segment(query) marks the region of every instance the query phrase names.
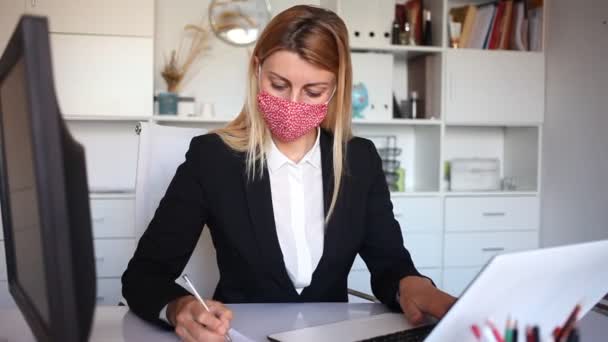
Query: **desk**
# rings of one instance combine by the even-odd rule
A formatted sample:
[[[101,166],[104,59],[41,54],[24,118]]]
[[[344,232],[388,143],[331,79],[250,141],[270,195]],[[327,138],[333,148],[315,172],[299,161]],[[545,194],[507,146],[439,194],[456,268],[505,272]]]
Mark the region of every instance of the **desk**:
[[[255,341],[267,341],[266,336],[270,333],[352,319],[362,318],[386,312],[386,308],[382,304],[362,303],[353,304],[339,303],[309,303],[305,304],[246,304],[228,305],[235,313],[233,327],[246,336]],[[161,330],[139,319],[125,307],[106,307],[97,307],[91,341],[98,342],[111,342],[178,341],[177,337],[171,332]],[[32,342],[34,339],[18,310],[0,310],[0,342]],[[583,342],[598,342],[605,341],[608,334],[608,318],[595,312],[591,312],[581,320],[580,325]]]

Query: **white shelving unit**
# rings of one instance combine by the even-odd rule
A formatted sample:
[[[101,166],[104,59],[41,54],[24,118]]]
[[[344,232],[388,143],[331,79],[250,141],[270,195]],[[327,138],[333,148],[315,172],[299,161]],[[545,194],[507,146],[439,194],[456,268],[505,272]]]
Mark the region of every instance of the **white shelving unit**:
[[[348,25],[353,54],[388,54],[393,56],[393,87],[384,91],[392,91],[400,101],[412,90],[425,90],[427,99],[432,98],[435,106],[431,113],[436,120],[419,119],[400,122],[396,119],[366,121],[355,118],[353,128],[357,134],[390,134],[398,137],[398,147],[404,149],[399,161],[406,167],[406,191],[392,194],[395,214],[403,229],[405,243],[421,271],[432,278],[438,286],[458,296],[491,256],[505,252],[538,247],[539,228],[540,170],[542,132],[544,112],[544,52],[534,52],[458,49],[448,47],[446,18],[450,8],[472,3],[480,4],[488,1],[444,0],[425,1],[425,5],[433,12],[433,46],[393,46],[385,33],[390,31],[394,9],[391,1],[375,0],[320,0],[322,5],[338,12]],[[518,186],[512,190],[466,192],[449,190],[445,184],[444,163],[458,157],[480,157],[497,158],[500,162],[500,176],[509,178]],[[350,287],[369,293],[369,273],[361,260],[355,263],[349,279]]]

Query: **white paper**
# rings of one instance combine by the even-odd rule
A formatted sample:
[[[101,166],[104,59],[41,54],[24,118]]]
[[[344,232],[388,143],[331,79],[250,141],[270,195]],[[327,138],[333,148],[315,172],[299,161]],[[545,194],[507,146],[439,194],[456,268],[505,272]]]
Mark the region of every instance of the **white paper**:
[[[233,328],[228,331],[233,342],[254,342],[254,340],[247,337],[242,334],[238,331]]]

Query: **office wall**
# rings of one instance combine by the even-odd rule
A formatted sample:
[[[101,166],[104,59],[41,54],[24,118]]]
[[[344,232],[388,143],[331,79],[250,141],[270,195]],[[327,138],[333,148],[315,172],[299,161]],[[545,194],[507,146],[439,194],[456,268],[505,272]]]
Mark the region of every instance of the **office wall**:
[[[545,116],[542,170],[542,218],[541,245],[548,246],[601,239],[608,239],[608,25],[608,2],[604,0],[547,0],[549,18],[547,36],[547,112]]]
[[[249,57],[253,47],[249,48],[234,47],[214,38],[211,44],[212,49],[202,60],[198,71],[184,86],[180,93],[185,96],[194,96],[199,101],[203,102],[214,103],[216,115],[220,117],[233,117],[239,112],[242,106],[245,90],[245,79]],[[155,68],[154,83],[156,92],[166,90],[166,85],[160,74],[164,60],[164,55],[169,56],[171,50],[176,48],[179,42],[180,33],[185,25],[191,23],[200,23],[202,18],[207,19],[207,12],[210,1],[206,0],[156,0],[155,54]],[[287,8],[300,3],[319,4],[319,0],[300,1],[294,0],[270,0],[274,15]]]
[[[25,9],[25,2],[22,0],[0,0],[0,56],[5,48],[5,46],[13,33],[15,29],[21,14],[22,14]]]

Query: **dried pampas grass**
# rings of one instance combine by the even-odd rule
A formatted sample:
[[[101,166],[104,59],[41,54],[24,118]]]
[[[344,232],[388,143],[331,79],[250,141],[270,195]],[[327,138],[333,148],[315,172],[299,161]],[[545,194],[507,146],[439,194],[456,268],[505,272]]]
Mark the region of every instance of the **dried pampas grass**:
[[[184,27],[177,50],[172,50],[169,58],[165,57],[164,66],[161,74],[167,85],[167,91],[177,93],[184,80],[185,76],[188,72],[210,48],[209,42],[211,38],[211,33],[208,28],[191,24],[189,24]],[[189,40],[189,45],[185,51],[183,51],[187,40]]]

